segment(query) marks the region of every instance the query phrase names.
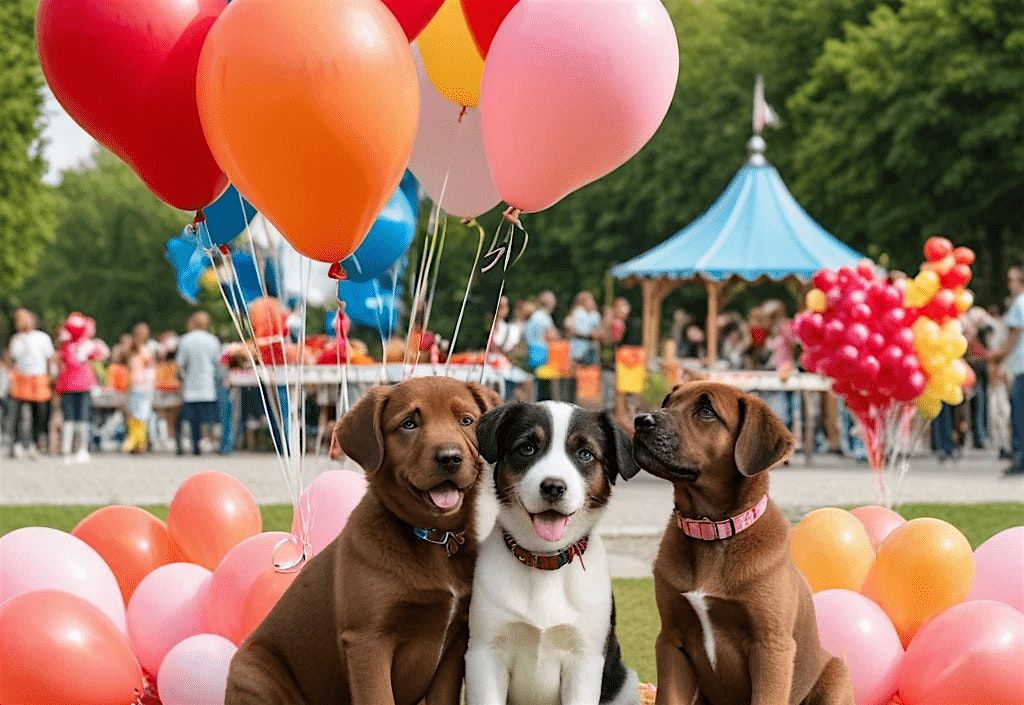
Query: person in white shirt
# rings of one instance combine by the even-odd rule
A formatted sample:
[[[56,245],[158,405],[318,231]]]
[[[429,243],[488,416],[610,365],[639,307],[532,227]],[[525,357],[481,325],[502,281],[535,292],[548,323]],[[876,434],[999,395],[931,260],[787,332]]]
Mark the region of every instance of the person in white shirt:
[[[9,455],[14,458],[28,457],[35,458],[40,443],[47,432],[51,394],[49,366],[55,352],[50,336],[38,329],[35,315],[25,308],[15,310],[14,317],[16,333],[10,340],[5,359],[10,366],[11,422],[12,444]],[[31,413],[31,437],[25,437],[22,421],[22,411],[27,408]]]
[[[190,425],[193,455],[201,455],[200,443],[202,426],[206,424],[212,425],[218,421],[217,384],[221,377],[220,368],[221,345],[219,340],[209,332],[209,316],[204,312],[196,312],[189,320],[187,333],[179,340],[176,357],[183,404],[176,431],[177,454],[182,455],[181,434],[182,421],[188,420]]]
[[[1013,460],[1011,466],[1005,470],[1004,475],[1015,476],[1024,475],[1024,267],[1014,266],[1008,270],[1008,286],[1012,301],[1004,319],[1008,332],[1001,347],[988,355],[991,361],[1004,367],[1010,391],[1012,446]]]

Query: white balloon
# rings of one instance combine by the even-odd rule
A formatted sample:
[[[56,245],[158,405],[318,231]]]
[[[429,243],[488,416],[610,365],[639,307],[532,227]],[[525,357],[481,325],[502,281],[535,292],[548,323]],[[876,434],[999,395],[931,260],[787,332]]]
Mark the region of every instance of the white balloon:
[[[165,705],[224,705],[230,663],[237,649],[231,641],[222,636],[210,634],[200,634],[183,640],[170,650],[161,664],[157,682],[161,702]]]

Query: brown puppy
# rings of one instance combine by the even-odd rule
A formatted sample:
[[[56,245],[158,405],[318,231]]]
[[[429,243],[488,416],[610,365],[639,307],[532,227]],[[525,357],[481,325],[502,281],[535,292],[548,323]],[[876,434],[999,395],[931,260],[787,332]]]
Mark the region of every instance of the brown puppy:
[[[654,566],[656,596],[662,627],[656,643],[659,705],[854,705],[852,688],[845,665],[820,647],[810,591],[789,557],[789,522],[768,496],[767,470],[787,458],[795,443],[787,429],[761,400],[725,384],[702,381],[674,387],[660,411],[635,418],[634,456],[640,467],[674,484],[675,512],[666,530]]]
[[[273,610],[241,648],[232,662],[225,705],[416,705],[459,704],[468,634],[468,605],[477,546],[472,526],[482,464],[476,440],[476,419],[501,402],[496,393],[480,386],[438,377],[412,380],[395,386],[373,388],[340,420],[335,432],[343,451],[366,470],[370,490],[353,512],[342,534],[307,564]]]

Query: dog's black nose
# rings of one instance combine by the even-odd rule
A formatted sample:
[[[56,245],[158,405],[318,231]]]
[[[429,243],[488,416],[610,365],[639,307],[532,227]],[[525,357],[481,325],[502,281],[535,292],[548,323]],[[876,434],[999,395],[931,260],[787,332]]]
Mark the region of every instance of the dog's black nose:
[[[566,485],[563,480],[555,478],[547,478],[541,482],[540,487],[541,496],[550,501],[555,501],[561,498],[566,493]]]
[[[446,448],[438,451],[434,457],[439,466],[448,469],[454,469],[461,465],[463,461],[462,452],[456,448]]]
[[[634,420],[634,426],[637,431],[652,429],[656,425],[657,421],[653,414],[648,413],[639,415]]]

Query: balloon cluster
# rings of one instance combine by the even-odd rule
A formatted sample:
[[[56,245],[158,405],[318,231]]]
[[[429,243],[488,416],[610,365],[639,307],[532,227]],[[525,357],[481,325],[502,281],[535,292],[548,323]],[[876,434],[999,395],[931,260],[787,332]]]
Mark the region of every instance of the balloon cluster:
[[[925,419],[937,416],[943,404],[956,405],[964,401],[963,388],[973,386],[975,380],[973,371],[962,359],[968,347],[959,319],[973,304],[973,294],[964,288],[972,277],[971,266],[975,260],[975,253],[967,247],[955,247],[947,238],[933,237],[928,239],[924,247],[926,260],[917,276],[905,284],[905,304],[918,313],[913,326],[914,347],[928,376],[928,383],[917,402],[917,409]]]
[[[910,403],[921,394],[928,382],[916,350],[912,324],[916,313],[904,305],[904,293],[896,283],[877,277],[872,264],[866,261],[855,267],[842,267],[837,271],[821,270],[814,277],[815,288],[806,297],[807,310],[796,317],[793,328],[804,346],[801,362],[805,369],[827,375],[834,380],[833,391],[843,397],[851,411],[866,425],[893,402]]]
[[[45,527],[25,527],[0,537],[0,632],[3,636],[3,666],[0,670],[0,703],[39,705],[61,702],[125,705],[156,694],[164,705],[222,705],[230,661],[238,646],[265,617],[298,574],[277,572],[273,561],[286,558],[282,549],[293,550],[292,533],[262,531],[261,512],[249,492],[234,478],[214,471],[192,475],[181,484],[170,506],[166,524],[141,508],[111,505],[89,514],[70,534]],[[325,548],[340,532],[367,488],[363,475],[347,471],[327,471],[304,491],[301,502],[317,520],[306,528],[313,554]],[[297,536],[302,528],[297,516],[292,528]]]
[[[37,14],[37,43],[42,69],[54,96],[82,127],[132,167],[158,197],[178,208],[195,211],[216,203],[230,183],[305,256],[335,265],[359,247],[409,165],[436,203],[445,198],[453,214],[473,218],[503,200],[522,212],[540,210],[625,163],[649,140],[665,116],[675,90],[679,66],[678,44],[669,14],[659,0],[575,3],[472,0],[309,0],[274,5],[271,21],[262,0],[153,0],[140,9],[134,0],[41,0]],[[410,43],[418,37],[419,73]],[[234,194],[221,199],[234,209]],[[232,224],[222,237],[238,233]]]
[[[845,661],[852,679],[857,705],[958,705],[975,702],[1007,705],[1020,702],[1019,664],[1024,655],[1024,579],[1019,562],[1024,550],[1024,527],[1014,527],[992,537],[972,553],[968,540],[952,525],[933,518],[907,520],[886,507],[870,506],[851,511],[827,507],[810,513],[793,529],[790,555],[811,588],[822,646]]]

